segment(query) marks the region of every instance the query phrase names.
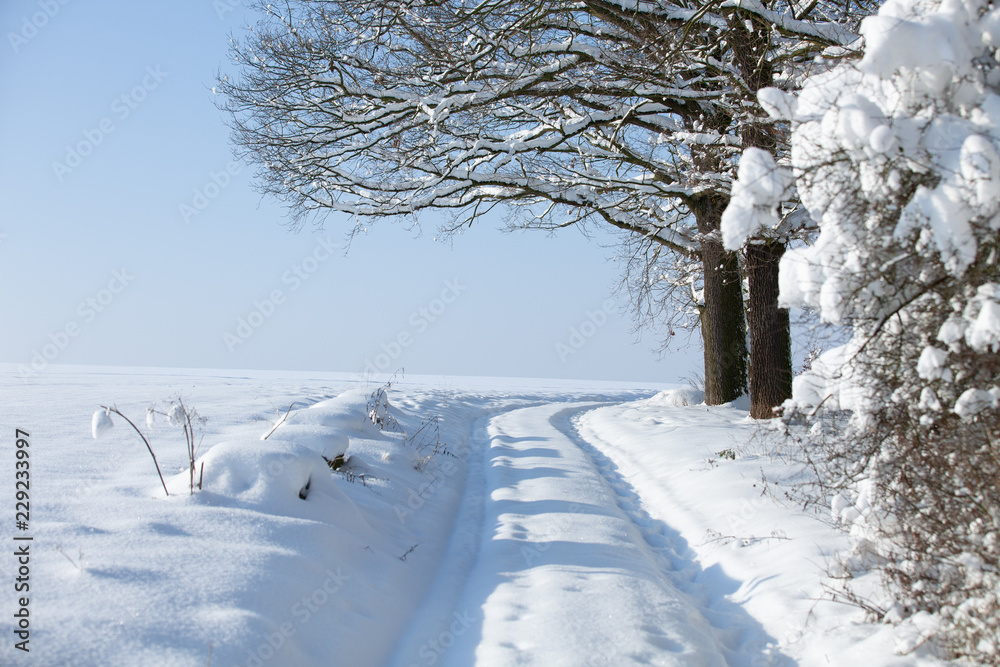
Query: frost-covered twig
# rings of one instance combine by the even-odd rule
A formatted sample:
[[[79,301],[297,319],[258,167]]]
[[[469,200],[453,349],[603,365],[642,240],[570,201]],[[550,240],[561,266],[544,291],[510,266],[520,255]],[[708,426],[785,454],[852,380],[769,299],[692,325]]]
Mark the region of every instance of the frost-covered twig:
[[[266,440],[271,435],[286,421],[292,409],[297,402],[297,401],[290,404],[284,414],[263,437],[262,440]]]
[[[79,562],[73,560],[63,549],[61,545],[57,544],[55,549],[61,554],[76,568],[81,571],[83,571],[83,561],[82,548],[79,548],[78,553]]]
[[[146,446],[148,450],[156,468],[157,472],[166,495],[169,496],[169,492],[156,458],[155,454],[147,438],[137,426],[124,414],[116,407],[101,406],[107,416],[108,413],[113,413],[123,418],[132,427],[142,440]],[[95,426],[94,433],[95,438],[99,436],[99,431]],[[95,423],[97,420],[97,415],[95,415]]]
[[[166,416],[172,426],[180,426],[184,430],[188,462],[190,491],[193,496],[195,464],[198,447],[195,441],[195,422],[203,423],[204,419],[199,416],[196,410],[189,410],[184,405],[182,399],[178,397],[173,403],[169,411],[165,413],[149,407],[146,413],[147,426],[152,428],[155,414]],[[115,406],[101,406],[102,410],[95,413],[92,422],[92,432],[95,439],[114,426],[110,418],[111,413],[118,415],[130,425],[143,441],[153,460],[166,495],[170,495],[154,452],[148,439],[138,426]]]
[[[741,537],[733,535],[725,535],[713,530],[706,531],[710,537],[701,544],[706,545],[721,542],[727,543],[738,542],[745,546],[749,546],[757,542],[761,542],[769,540],[782,540],[787,541],[791,539],[780,531],[773,531],[770,535],[762,537],[753,536],[745,537]]]

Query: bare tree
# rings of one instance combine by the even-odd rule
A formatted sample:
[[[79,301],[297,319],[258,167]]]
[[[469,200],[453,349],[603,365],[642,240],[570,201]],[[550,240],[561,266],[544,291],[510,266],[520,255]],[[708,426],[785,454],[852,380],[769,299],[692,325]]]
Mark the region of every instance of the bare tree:
[[[452,234],[498,204],[511,204],[513,227],[553,230],[573,225],[605,224],[658,247],[684,265],[701,263],[698,306],[706,361],[706,399],[710,404],[731,401],[746,390],[746,335],[740,255],[724,250],[718,233],[721,214],[727,205],[735,159],[759,124],[754,94],[762,76],[769,85],[776,64],[809,58],[825,47],[848,41],[851,35],[818,14],[828,3],[812,2],[802,11],[786,3],[666,2],[634,3],[599,0],[462,1],[398,0],[376,4],[355,0],[296,0],[264,8],[265,18],[233,51],[242,75],[221,82],[238,147],[257,166],[261,190],[287,202],[296,223],[337,211],[361,217],[410,218],[429,208],[451,213],[442,231]],[[775,318],[750,317],[763,328]],[[790,358],[780,372],[790,377]],[[773,251],[763,259],[776,265]]]

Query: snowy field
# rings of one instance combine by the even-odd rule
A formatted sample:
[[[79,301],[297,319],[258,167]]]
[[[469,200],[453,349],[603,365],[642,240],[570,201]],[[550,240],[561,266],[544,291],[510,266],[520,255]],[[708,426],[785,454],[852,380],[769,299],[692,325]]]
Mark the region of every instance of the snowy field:
[[[23,381],[11,366],[3,367],[3,454],[9,510],[4,526],[1,664],[114,666],[413,665],[886,665],[937,664],[922,648],[901,657],[895,651],[919,644],[918,629],[864,624],[862,611],[824,600],[827,570],[849,546],[847,535],[784,499],[783,486],[797,476],[779,440],[769,439],[735,407],[706,408],[694,390],[538,380],[407,377],[391,386],[378,414],[382,430],[368,420],[369,397],[380,385],[345,375],[63,367]],[[146,406],[166,411],[177,396],[206,419],[198,434],[196,490],[191,494],[184,434],[161,416],[147,429]],[[166,477],[168,498],[142,441],[121,418],[97,441],[91,436],[92,416],[100,405],[114,405],[146,432]],[[16,428],[29,435],[30,519],[20,531],[15,522]],[[326,464],[346,447],[347,462],[335,473]]]

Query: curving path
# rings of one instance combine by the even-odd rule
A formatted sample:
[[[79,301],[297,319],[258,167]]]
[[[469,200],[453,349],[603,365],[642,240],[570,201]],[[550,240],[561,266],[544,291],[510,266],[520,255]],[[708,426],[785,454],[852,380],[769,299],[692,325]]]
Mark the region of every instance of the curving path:
[[[774,642],[750,616],[724,597],[738,586],[718,573],[706,576],[673,530],[645,514],[641,499],[608,459],[578,434],[573,418],[603,404],[555,403],[511,410],[479,421],[471,448],[465,494],[448,550],[428,598],[396,650],[394,665],[540,665],[763,665],[764,648]]]

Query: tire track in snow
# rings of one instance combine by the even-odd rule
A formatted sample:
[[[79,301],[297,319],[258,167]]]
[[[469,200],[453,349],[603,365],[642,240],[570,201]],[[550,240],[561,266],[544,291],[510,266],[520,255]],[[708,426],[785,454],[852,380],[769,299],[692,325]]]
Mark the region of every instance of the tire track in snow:
[[[448,410],[456,420],[467,419],[471,410],[480,413],[472,419],[472,427],[465,439],[467,446],[459,455],[465,463],[465,482],[460,506],[452,528],[443,561],[432,583],[428,596],[407,630],[397,643],[393,658],[389,664],[400,667],[438,664],[452,644],[456,634],[467,632],[470,626],[463,611],[458,611],[462,595],[479,554],[485,504],[488,497],[485,456],[489,449],[488,425],[493,418],[515,410],[547,404],[552,401],[520,396],[479,396],[471,406],[467,400],[453,402]]]
[[[468,463],[466,494],[449,551],[421,619],[416,619],[396,655],[396,665],[583,665],[632,664],[689,665],[764,664],[755,660],[754,648],[769,639],[740,608],[704,598],[692,600],[682,589],[697,594],[698,564],[675,550],[666,527],[644,515],[639,498],[608,461],[573,430],[572,417],[600,405],[550,402],[534,407],[522,407],[479,419],[475,449]]]
[[[720,641],[726,648],[727,661],[731,665],[754,667],[766,665],[793,665],[794,661],[779,652],[776,639],[768,635],[760,623],[725,596],[737,591],[740,583],[730,579],[716,566],[707,572],[698,564],[696,555],[677,531],[660,521],[652,518],[643,508],[644,502],[636,490],[619,471],[618,466],[596,446],[583,437],[579,427],[580,421],[591,409],[570,414],[563,413],[552,418],[553,425],[568,436],[591,460],[596,469],[615,493],[618,506],[632,521],[643,537],[651,552],[658,560],[664,576],[686,595],[715,629]]]

